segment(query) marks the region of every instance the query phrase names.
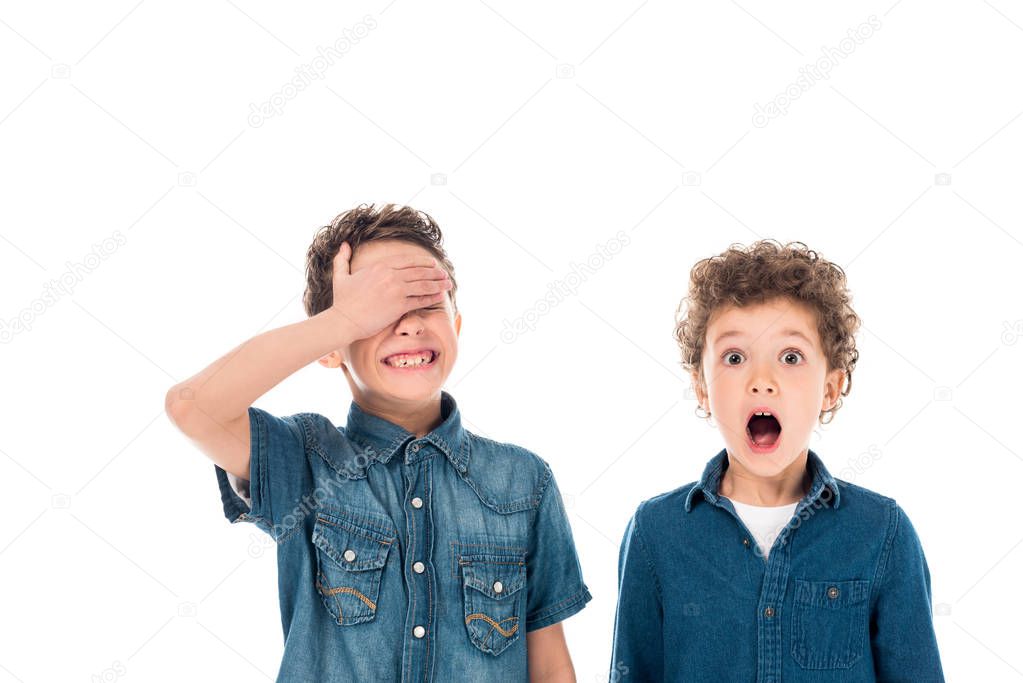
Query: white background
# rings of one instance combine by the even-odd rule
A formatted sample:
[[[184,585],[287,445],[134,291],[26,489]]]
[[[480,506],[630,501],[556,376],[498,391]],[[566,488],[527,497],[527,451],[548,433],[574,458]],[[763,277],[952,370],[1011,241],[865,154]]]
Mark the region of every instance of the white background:
[[[273,680],[282,651],[274,558],[257,528],[224,520],[211,462],[176,431],[162,412],[165,391],[254,334],[301,320],[304,252],[317,228],[357,202],[409,202],[439,220],[456,267],[463,320],[459,362],[448,384],[471,430],[523,444],[549,460],[565,495],[592,602],[565,626],[580,681],[607,680],[619,540],[639,501],[696,479],[724,439],[695,415],[672,337],[674,314],[695,261],[761,237],[802,241],[845,268],[863,324],[852,394],[810,444],[835,474],[897,499],[917,527],[931,568],[936,628],[948,680],[1013,681],[1023,677],[1020,643],[1023,450],[1018,433],[1023,319],[1018,263],[1023,255],[1021,185],[1023,10],[1006,0],[926,3],[919,0],[823,6],[819,3],[486,3],[472,0],[428,7],[410,0],[304,5],[229,0],[224,2],[40,3],[0,8],[0,274],[0,412],[0,681]],[[350,396],[340,373],[311,364],[256,402],[276,415],[315,410],[342,424]],[[872,15],[879,26],[763,126],[753,125],[755,107],[772,101]],[[254,127],[250,115],[338,38],[363,34],[315,80]],[[535,316],[549,283],[564,279],[621,230],[630,241],[558,305]],[[529,314],[536,328],[504,342],[504,322]]]

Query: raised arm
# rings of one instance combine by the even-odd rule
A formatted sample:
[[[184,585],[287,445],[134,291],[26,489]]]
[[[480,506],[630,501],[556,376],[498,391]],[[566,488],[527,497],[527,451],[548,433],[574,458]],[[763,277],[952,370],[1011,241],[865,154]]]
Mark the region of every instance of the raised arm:
[[[345,242],[333,260],[332,307],[303,321],[271,330],[247,340],[192,377],[170,388],[165,399],[166,412],[173,423],[194,442],[196,446],[224,470],[242,479],[249,478],[250,438],[248,408],[260,397],[293,373],[330,352],[348,346],[351,342],[375,334],[410,310],[440,302],[451,285],[445,271],[428,258],[376,264],[352,273],[350,268],[351,250]]]

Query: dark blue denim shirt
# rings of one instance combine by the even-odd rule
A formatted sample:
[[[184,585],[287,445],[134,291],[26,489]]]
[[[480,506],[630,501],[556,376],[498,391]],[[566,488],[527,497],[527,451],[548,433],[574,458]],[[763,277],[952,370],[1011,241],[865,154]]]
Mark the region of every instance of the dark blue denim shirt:
[[[930,575],[917,533],[903,509],[892,499],[831,476],[817,454],[808,450],[807,465],[813,485],[777,538],[766,560],[729,499],[717,494],[722,476],[728,465],[726,449],[709,461],[700,480],[643,502],[630,521],[621,546],[619,561],[619,591],[610,675],[611,682],[670,681],[736,681],[766,683],[805,681],[853,682],[898,681],[929,683],[944,680],[932,621]]]
[[[239,480],[216,467],[225,515],[232,522],[252,522],[272,538],[278,561],[278,587],[284,637],[284,653],[277,682],[425,681],[528,681],[525,633],[557,622],[581,610],[591,598],[583,579],[561,495],[546,461],[524,448],[487,439],[463,429],[454,399],[445,392],[441,398],[442,423],[422,439],[351,404],[346,427],[338,429],[324,416],[308,412],[280,418],[254,407],[249,408],[251,439],[250,480]]]

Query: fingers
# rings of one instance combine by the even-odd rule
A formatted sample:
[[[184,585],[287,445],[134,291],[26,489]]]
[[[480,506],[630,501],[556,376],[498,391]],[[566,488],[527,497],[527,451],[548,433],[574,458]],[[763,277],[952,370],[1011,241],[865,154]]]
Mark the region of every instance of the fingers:
[[[410,308],[411,311],[419,308],[423,308],[437,304],[442,303],[447,295],[444,291],[440,293],[417,296],[411,296],[407,297],[406,301]]]
[[[333,273],[335,276],[340,275],[351,275],[350,262],[352,251],[349,243],[346,240],[341,246],[333,261]]]
[[[424,296],[428,296],[436,294],[442,294],[450,289],[452,285],[451,280],[424,280],[405,283],[406,297]]]
[[[411,267],[409,268],[401,269],[400,278],[406,282],[437,280],[449,279],[449,275],[445,269],[438,267]]]
[[[431,268],[438,267],[437,259],[433,258],[420,256],[408,257],[396,258],[393,267],[397,269],[420,268]]]

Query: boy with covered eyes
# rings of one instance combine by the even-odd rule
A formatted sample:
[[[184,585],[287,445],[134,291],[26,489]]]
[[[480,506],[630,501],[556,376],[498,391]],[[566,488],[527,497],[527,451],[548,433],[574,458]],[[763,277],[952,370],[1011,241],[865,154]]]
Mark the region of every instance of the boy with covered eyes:
[[[704,418],[713,416],[726,446],[708,461],[700,480],[642,502],[629,522],[619,555],[619,594],[615,623],[610,681],[892,681],[944,681],[932,620],[930,574],[920,541],[906,513],[893,499],[833,477],[808,443],[816,422],[828,423],[848,394],[858,354],[854,341],[860,320],[851,307],[844,272],[798,242],[784,245],[766,239],[746,248],[734,244],[723,254],[698,262],[691,271],[687,311],[675,331]]]
[[[225,515],[232,522],[253,522],[276,542],[278,586],[285,645],[277,681],[331,683],[358,681],[575,681],[560,621],[580,611],[591,598],[583,579],[562,499],[548,463],[526,449],[475,435],[463,427],[458,405],[442,387],[456,360],[461,317],[455,305],[454,270],[443,249],[440,229],[430,216],[407,207],[361,206],[340,215],[318,232],[308,251],[305,308],[309,319],[255,336],[167,394],[167,411],[176,425],[214,462]],[[279,382],[313,361],[343,373],[353,397],[345,427],[336,427],[326,416],[308,412],[280,417],[250,405]]]

